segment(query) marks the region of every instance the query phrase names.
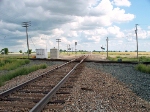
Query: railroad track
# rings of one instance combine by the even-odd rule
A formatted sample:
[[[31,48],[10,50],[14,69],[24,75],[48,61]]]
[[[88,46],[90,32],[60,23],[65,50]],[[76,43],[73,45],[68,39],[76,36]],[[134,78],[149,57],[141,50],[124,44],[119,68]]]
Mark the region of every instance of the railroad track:
[[[63,109],[62,104],[64,104],[66,100],[71,93],[71,88],[73,88],[74,81],[76,81],[78,77],[78,75],[72,75],[75,74],[77,72],[81,72],[82,66],[82,62],[88,57],[86,56],[82,56],[80,57],[72,60],[44,73],[37,77],[29,81],[15,87],[6,91],[2,92],[0,95],[0,112],[16,111],[20,112],[21,111],[27,111],[34,112],[47,111],[60,108],[61,109],[62,107]]]

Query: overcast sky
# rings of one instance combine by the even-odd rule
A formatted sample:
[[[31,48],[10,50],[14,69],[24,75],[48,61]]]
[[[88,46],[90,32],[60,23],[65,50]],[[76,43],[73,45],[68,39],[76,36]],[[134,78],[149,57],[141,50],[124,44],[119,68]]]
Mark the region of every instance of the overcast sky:
[[[27,51],[27,43],[25,28],[26,27],[22,27],[22,22],[26,22],[31,21],[31,25],[28,29],[29,39],[29,46],[32,51],[35,51],[35,49],[44,48],[50,49],[56,47],[57,49],[57,44],[56,39],[61,39],[60,45],[60,49],[66,50],[68,45],[74,49],[75,47],[75,42],[77,42],[77,50],[84,50],[91,51],[96,50],[101,51],[102,46],[106,49],[106,38],[109,37],[109,50],[126,51],[124,50],[132,51],[136,50],[135,24],[139,24],[137,28],[138,28],[138,33],[139,51],[150,51],[150,4],[150,0],[0,0],[0,49],[4,48],[8,48],[10,52],[19,52],[20,49],[24,52]]]

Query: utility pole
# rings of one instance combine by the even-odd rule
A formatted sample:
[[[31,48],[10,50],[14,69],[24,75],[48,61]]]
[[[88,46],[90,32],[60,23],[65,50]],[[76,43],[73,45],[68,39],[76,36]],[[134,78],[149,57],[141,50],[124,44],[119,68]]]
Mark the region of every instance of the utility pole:
[[[108,58],[108,36],[106,40],[107,42],[107,60]]]
[[[77,41],[76,43],[75,41],[75,55],[77,53],[76,50]]]
[[[70,43],[68,46],[68,51],[70,52]],[[70,55],[70,53],[68,54]]]
[[[67,56],[68,54],[68,43],[67,45]]]
[[[137,60],[138,58],[138,41],[137,30],[138,30],[137,27],[138,24],[135,24],[136,29],[135,32],[136,36],[137,48]]]
[[[59,50],[59,42],[62,42],[60,40],[62,39],[56,39],[56,42],[58,42],[58,52]]]
[[[27,22],[22,22],[22,27],[26,27],[26,32],[27,42],[28,54],[28,59],[29,57],[29,48],[28,35],[27,29],[30,25],[31,27],[31,21]]]
[[[5,56],[5,50],[6,50],[4,46],[4,58]],[[5,40],[6,35],[4,38],[4,42]],[[4,43],[5,45],[5,42]]]

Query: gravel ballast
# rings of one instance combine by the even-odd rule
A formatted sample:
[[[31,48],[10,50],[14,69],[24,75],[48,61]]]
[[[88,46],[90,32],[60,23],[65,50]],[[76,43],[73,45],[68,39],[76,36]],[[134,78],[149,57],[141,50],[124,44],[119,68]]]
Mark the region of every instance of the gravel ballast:
[[[92,63],[94,64],[87,63],[86,65],[89,67],[96,68],[94,69],[105,71],[103,72],[109,73],[116,78],[122,82],[124,82],[132,91],[145,100],[149,101],[150,103],[150,74],[143,73],[136,70],[135,71],[135,66],[137,65],[127,64],[108,64]]]
[[[134,68],[135,65],[121,64],[103,64],[90,62],[86,62],[84,67],[75,84],[74,85],[71,96],[69,97],[62,110],[59,111],[70,112],[70,111],[75,112],[77,111],[82,112],[149,112],[150,110],[150,103],[148,102],[147,102],[149,98],[149,88],[150,84],[149,81],[150,75],[136,71]],[[47,62],[35,60],[30,62],[33,64],[40,64],[44,62],[45,63],[49,64],[48,68],[39,70],[24,76],[20,76],[15,78],[10,81],[7,82],[5,86],[0,87],[0,92],[1,92],[26,81],[39,75],[47,70],[49,70],[58,65],[63,63],[65,62],[50,62],[52,61]],[[147,91],[140,90],[140,88],[143,88]],[[144,94],[147,97],[140,96],[140,95]],[[81,88],[83,88],[88,88],[85,90]],[[137,90],[139,93],[138,95],[136,92]]]
[[[98,69],[96,69],[97,65],[93,63],[86,63],[85,66],[86,66],[83,70],[79,77],[77,82],[76,82],[75,86],[72,91],[72,96],[70,96],[68,103],[65,104],[63,111],[66,112],[113,112],[149,112],[150,110],[150,103],[144,100],[139,97],[134,93],[133,93],[131,89],[129,88],[123,83],[115,78],[109,73],[103,72],[102,70]],[[83,88],[86,88],[86,90],[81,89]]]

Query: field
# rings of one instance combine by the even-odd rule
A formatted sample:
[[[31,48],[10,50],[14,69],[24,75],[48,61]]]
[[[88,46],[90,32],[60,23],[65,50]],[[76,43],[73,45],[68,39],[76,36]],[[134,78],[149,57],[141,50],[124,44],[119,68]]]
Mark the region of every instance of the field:
[[[88,54],[97,55],[101,56],[106,58],[107,56],[107,52],[75,52],[77,53],[73,52],[60,52],[60,57],[62,57],[67,56],[69,59],[69,56],[75,56]],[[118,58],[116,57],[121,58],[125,58],[123,57],[128,58],[135,58],[136,60],[137,54],[136,52],[108,52],[108,56],[112,58]],[[28,54],[18,53],[9,53],[8,55],[0,54],[0,58],[6,57],[11,58],[26,58],[28,57]],[[139,52],[138,55],[140,57],[144,57],[142,56],[146,57],[150,57],[150,52]],[[36,56],[36,53],[31,53],[29,56],[30,58],[34,58],[32,57]],[[48,58],[50,58],[50,52],[48,52]]]
[[[125,57],[132,58],[136,58],[137,54],[137,52],[108,52],[108,55],[111,57],[118,57],[116,56]],[[140,52],[138,53],[139,57],[143,56],[150,57],[150,52]],[[92,53],[94,54],[107,55],[107,52],[99,52],[101,53],[97,52]]]

